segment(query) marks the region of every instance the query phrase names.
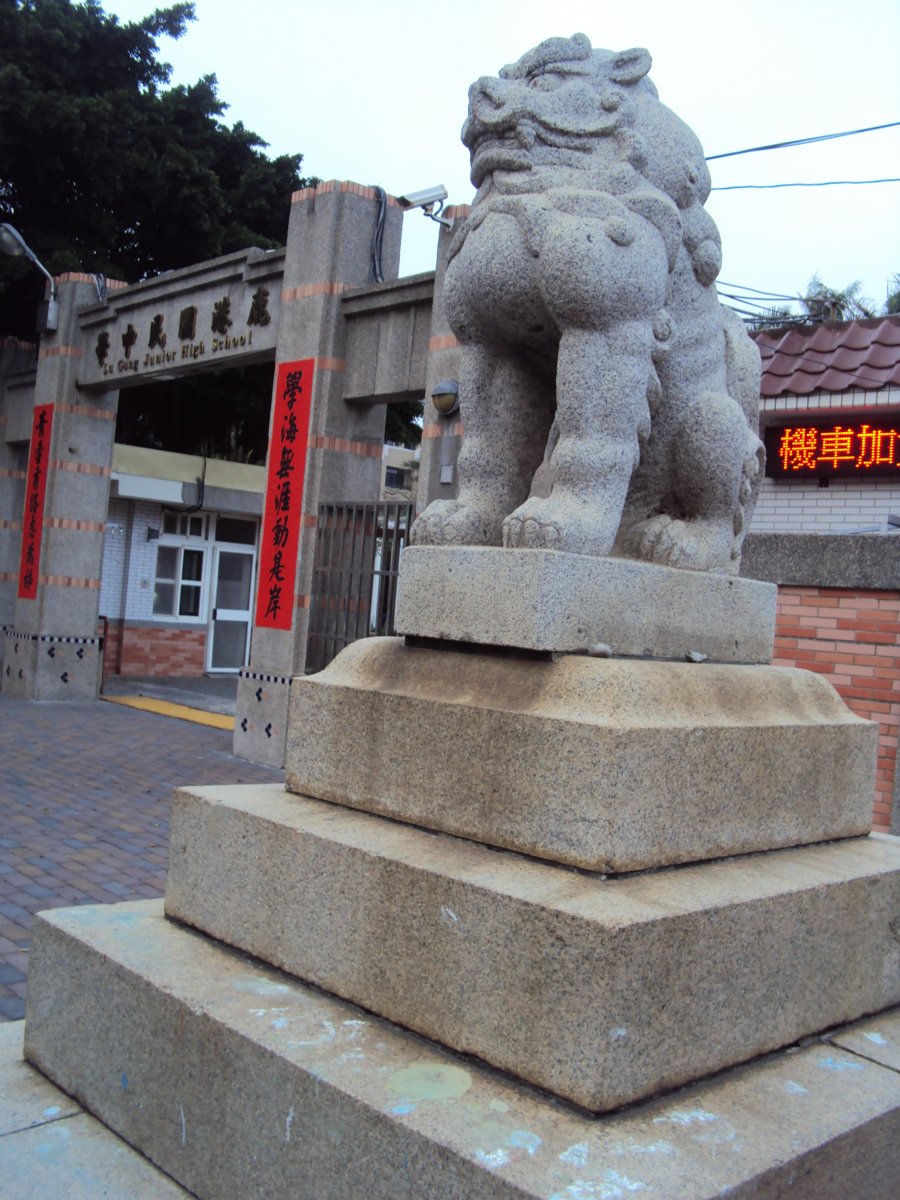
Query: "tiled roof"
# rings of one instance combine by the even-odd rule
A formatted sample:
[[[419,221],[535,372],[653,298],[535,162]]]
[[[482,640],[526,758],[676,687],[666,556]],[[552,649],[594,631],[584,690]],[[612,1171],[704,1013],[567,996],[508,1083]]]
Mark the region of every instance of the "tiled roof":
[[[786,395],[805,395],[820,391],[839,393],[853,388],[875,390],[892,385],[900,385],[900,315],[835,323],[825,323],[803,328],[757,332],[752,334],[759,348],[762,361],[761,393],[764,398]]]

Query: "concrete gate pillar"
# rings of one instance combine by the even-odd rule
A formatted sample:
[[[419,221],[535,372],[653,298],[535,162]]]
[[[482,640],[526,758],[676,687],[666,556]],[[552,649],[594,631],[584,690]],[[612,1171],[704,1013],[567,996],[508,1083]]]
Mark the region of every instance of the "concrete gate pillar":
[[[385,413],[383,406],[363,407],[344,404],[345,332],[340,296],[347,289],[373,282],[373,244],[382,204],[374,189],[334,180],[294,194],[286,250],[281,312],[279,322],[268,470],[270,474],[278,469],[276,446],[279,381],[287,364],[313,361],[304,484],[299,519],[299,548],[293,579],[290,629],[269,628],[257,622],[252,630],[250,664],[239,675],[234,741],[235,753],[257,762],[278,766],[283,762],[290,683],[293,676],[304,672],[319,503],[332,501],[377,500],[380,482]],[[398,277],[402,212],[394,199],[387,196],[381,252],[382,273],[386,281]],[[260,554],[258,592],[267,586],[265,552]],[[271,535],[265,514],[261,538],[264,548]]]
[[[12,629],[15,611],[27,444],[20,444],[20,438],[27,437],[31,427],[31,419],[35,349],[33,345],[10,338],[0,338],[0,681],[3,671],[7,638],[6,633]],[[16,401],[19,396],[27,400],[28,415],[27,432],[18,428],[17,411],[24,403]]]
[[[59,331],[41,336],[34,390],[34,414],[21,513],[21,552],[17,569],[15,606],[8,634],[1,690],[24,699],[53,700],[94,698],[97,693],[101,646],[97,628],[100,577],[118,392],[80,397],[76,383],[83,342],[78,329],[77,310],[97,299],[92,276],[72,273],[59,277]]]

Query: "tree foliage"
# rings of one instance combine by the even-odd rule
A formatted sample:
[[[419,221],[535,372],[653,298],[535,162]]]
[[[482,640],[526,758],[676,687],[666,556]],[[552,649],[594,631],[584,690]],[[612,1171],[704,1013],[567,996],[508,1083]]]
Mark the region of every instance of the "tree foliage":
[[[262,465],[266,460],[269,417],[272,389],[272,363],[262,363],[186,376],[174,380],[153,382],[120,391],[115,438],[117,442],[159,450]]]
[[[861,295],[861,282],[857,280],[840,289],[831,288],[815,273],[808,282],[805,293],[798,295],[795,305],[784,305],[769,307],[747,322],[752,330],[770,329],[791,325],[806,325],[871,318],[881,315],[890,315],[900,312],[900,276],[894,276],[894,291],[889,293],[881,310],[870,300]]]
[[[51,273],[73,270],[100,272],[131,282],[251,245],[267,248],[284,243],[292,191],[308,183],[299,176],[301,154],[266,157],[264,140],[238,122],[230,127],[221,119],[227,107],[218,97],[215,75],[206,75],[191,86],[166,87],[172,69],[158,58],[160,37],[179,38],[195,15],[193,3],[177,3],[130,24],[106,14],[98,0],[0,0],[0,219],[16,226]],[[0,332],[27,337],[33,332],[34,304],[42,282],[22,260],[0,258]]]

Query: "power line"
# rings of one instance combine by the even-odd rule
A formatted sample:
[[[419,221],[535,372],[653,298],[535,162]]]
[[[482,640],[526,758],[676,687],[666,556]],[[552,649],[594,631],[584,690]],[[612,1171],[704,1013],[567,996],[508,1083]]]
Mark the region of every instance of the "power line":
[[[736,151],[707,156],[705,161],[709,161],[752,153],[804,145],[886,129],[900,125],[900,121],[846,131],[791,140],[783,142],[763,145]]]
[[[717,289],[717,294],[722,297],[765,311],[772,308],[772,301],[769,299],[757,300],[745,295],[724,291]],[[795,303],[801,298],[797,297],[785,297],[784,300],[789,300]]]
[[[809,188],[817,187],[878,184],[896,182],[900,182],[900,178],[878,178],[880,179],[856,180],[839,180],[815,182],[793,182],[759,185],[735,185],[716,187],[709,189],[717,192],[739,190],[762,190],[801,187]]]
[[[738,289],[745,292],[750,292],[768,299],[775,300],[795,300],[799,297],[773,293],[769,291],[765,291],[745,285],[735,284],[732,282],[718,279],[718,283],[724,286]]]

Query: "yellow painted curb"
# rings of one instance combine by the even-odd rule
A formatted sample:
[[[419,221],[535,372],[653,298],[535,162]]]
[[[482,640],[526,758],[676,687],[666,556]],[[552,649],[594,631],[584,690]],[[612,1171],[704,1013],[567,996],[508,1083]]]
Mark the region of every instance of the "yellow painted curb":
[[[102,695],[101,699],[113,703],[170,717],[177,718],[212,727],[229,730],[234,730],[234,716],[216,713],[171,702],[142,696],[112,695]]]

